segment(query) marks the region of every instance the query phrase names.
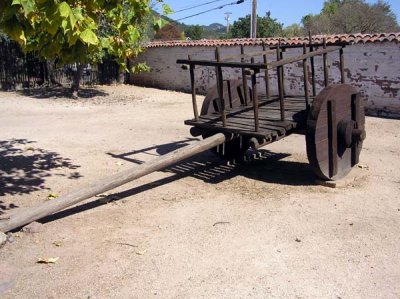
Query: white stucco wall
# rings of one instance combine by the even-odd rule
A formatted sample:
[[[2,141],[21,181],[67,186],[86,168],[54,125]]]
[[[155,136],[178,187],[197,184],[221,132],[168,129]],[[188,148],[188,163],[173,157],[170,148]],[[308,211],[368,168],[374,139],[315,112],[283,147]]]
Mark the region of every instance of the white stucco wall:
[[[385,42],[381,43],[355,44],[344,48],[346,82],[351,84],[360,90],[364,97],[367,114],[395,117],[400,117],[400,44],[393,42]],[[185,59],[190,55],[195,59],[214,59],[214,47],[178,47],[166,47],[150,48],[136,60],[141,61],[146,61],[152,70],[148,73],[136,74],[131,76],[131,83],[144,86],[181,91],[190,92],[189,72],[176,63],[176,59]],[[303,88],[302,63],[294,63],[285,67],[285,87],[288,94],[303,94]],[[196,67],[195,75],[198,92],[204,94],[211,85],[215,84],[215,69],[208,67]],[[338,67],[338,53],[329,54],[329,74],[331,83],[340,83],[340,73]],[[322,57],[316,57],[315,63],[318,87],[319,92],[323,87]],[[221,57],[240,53],[240,49],[237,45],[228,47],[220,47]],[[224,79],[240,77],[240,69],[224,69]],[[271,90],[273,94],[277,93],[276,71],[272,70],[270,74]],[[257,46],[245,46],[245,52],[252,52],[262,50]],[[300,50],[291,50],[285,53],[285,57],[301,54]],[[264,80],[259,80],[260,92],[265,91]],[[274,55],[270,55],[269,60],[275,60]]]

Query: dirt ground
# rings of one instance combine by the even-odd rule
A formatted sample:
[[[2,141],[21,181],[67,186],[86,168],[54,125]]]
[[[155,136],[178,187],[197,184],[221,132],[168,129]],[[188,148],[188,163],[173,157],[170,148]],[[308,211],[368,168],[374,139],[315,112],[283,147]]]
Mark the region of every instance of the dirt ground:
[[[307,163],[304,136],[293,135],[265,148],[266,158],[239,165],[227,165],[208,151],[167,170],[154,173],[109,192],[107,198],[97,197],[40,221],[43,225],[37,233],[14,231],[9,242],[0,248],[0,297],[5,298],[400,298],[400,121],[368,117],[366,121],[367,137],[358,167],[352,173],[345,187],[333,189],[318,185]],[[107,175],[143,162],[187,144],[192,139],[183,121],[192,117],[190,94],[126,86],[85,90],[84,98],[77,100],[44,96],[39,92],[26,95],[0,92],[0,218],[17,208],[28,207],[78,188]],[[39,258],[58,258],[55,264],[37,264]]]

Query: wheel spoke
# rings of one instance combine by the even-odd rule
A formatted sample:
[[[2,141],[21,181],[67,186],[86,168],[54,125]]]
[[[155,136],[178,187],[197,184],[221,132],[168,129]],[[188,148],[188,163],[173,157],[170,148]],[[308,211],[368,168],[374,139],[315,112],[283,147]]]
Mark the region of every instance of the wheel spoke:
[[[327,104],[328,120],[328,132],[329,148],[328,146],[329,154],[329,178],[331,178],[337,175],[338,171],[337,150],[337,132],[336,109],[336,102],[331,100],[328,100]]]
[[[360,119],[360,113],[359,109],[360,105],[360,94],[356,93],[358,94],[352,94],[351,99],[352,118],[355,122],[355,129],[359,129]],[[358,142],[353,142],[351,150],[351,165],[353,166],[359,163],[359,152],[358,148],[359,146],[359,142],[357,141]]]

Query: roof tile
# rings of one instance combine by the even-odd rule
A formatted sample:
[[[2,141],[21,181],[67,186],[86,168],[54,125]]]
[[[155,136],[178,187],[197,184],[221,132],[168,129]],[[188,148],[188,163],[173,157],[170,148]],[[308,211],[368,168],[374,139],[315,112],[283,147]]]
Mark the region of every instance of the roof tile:
[[[280,40],[282,45],[301,45],[309,42],[309,37],[295,37],[293,38],[261,38],[253,39],[247,38],[219,40],[211,40],[203,39],[205,40],[187,41],[174,40],[164,41],[154,41],[146,44],[146,48],[169,47],[193,47],[204,46],[208,47],[238,45],[262,45],[263,41],[267,45],[273,46],[278,44]],[[320,35],[316,35],[312,37],[313,42],[322,43],[325,37],[328,44],[345,43],[362,43],[387,42],[400,42],[400,32],[394,32],[392,33],[386,33],[364,34],[359,33],[353,34]]]

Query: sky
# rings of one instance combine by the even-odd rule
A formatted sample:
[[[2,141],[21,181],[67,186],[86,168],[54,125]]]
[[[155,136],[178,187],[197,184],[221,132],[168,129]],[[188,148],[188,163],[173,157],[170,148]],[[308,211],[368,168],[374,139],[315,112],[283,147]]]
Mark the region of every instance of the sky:
[[[296,23],[300,23],[302,16],[309,14],[316,14],[320,12],[325,0],[257,0],[257,15],[264,16],[267,11],[271,11],[271,17],[275,18],[286,26]],[[251,13],[251,0],[245,0],[240,4],[231,5],[193,17],[179,21],[188,24],[208,25],[212,23],[217,23],[226,24],[225,13],[230,11],[230,25],[239,18]],[[168,16],[175,20],[189,16],[230,3],[236,3],[238,0],[187,0],[183,1],[179,0],[164,0],[176,13]],[[396,14],[398,22],[400,23],[400,0],[385,0],[391,7],[393,12]],[[204,4],[204,3],[213,2],[206,5],[180,12],[176,11],[183,9]],[[379,2],[376,0],[365,0],[369,3],[374,3]]]

